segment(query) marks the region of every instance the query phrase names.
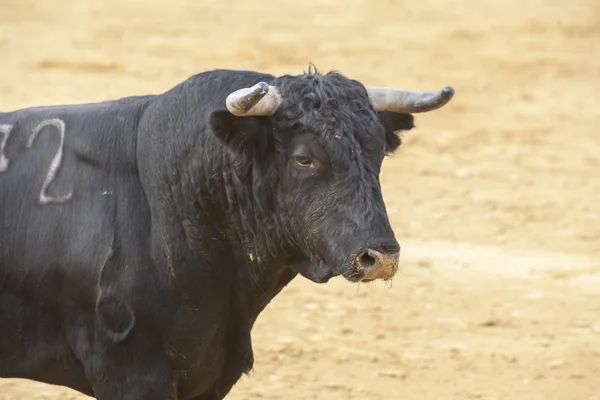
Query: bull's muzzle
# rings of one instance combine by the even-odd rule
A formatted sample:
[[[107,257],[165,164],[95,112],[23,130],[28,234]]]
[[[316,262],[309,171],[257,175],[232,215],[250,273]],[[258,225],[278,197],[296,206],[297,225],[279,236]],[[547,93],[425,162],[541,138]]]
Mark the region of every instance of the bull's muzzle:
[[[372,249],[368,249],[359,255],[356,260],[357,269],[361,273],[363,281],[370,281],[379,279],[384,280],[389,280],[395,275],[398,269],[400,252],[388,253],[384,253]]]

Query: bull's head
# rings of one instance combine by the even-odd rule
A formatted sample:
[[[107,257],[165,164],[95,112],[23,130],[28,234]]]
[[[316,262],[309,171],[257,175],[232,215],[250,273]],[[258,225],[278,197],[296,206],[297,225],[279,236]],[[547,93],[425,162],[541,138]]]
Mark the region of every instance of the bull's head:
[[[437,92],[426,93],[379,87],[369,87],[336,73],[310,74],[279,77],[269,83],[263,82],[232,92],[225,101],[231,120],[214,114],[211,119],[214,132],[228,143],[249,143],[235,135],[244,135],[244,121],[255,119],[254,126],[261,126],[262,135],[271,137],[270,172],[278,177],[269,184],[269,191],[274,191],[272,204],[278,220],[276,228],[289,244],[290,263],[297,272],[316,282],[324,282],[339,274],[351,281],[389,280],[394,276],[398,268],[400,248],[389,222],[381,191],[379,175],[384,157],[397,149],[401,142],[397,132],[414,128],[412,113],[432,111],[443,106],[452,98],[454,91],[449,86]]]

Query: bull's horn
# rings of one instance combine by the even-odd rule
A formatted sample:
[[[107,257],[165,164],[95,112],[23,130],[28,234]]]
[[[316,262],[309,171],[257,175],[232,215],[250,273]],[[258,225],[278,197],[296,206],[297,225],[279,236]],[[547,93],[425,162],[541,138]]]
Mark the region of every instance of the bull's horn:
[[[416,113],[432,111],[442,107],[450,101],[454,94],[454,89],[448,86],[439,91],[431,92],[422,92],[382,87],[366,86],[370,98],[374,106],[377,111],[386,111],[398,113]]]
[[[264,82],[260,82],[249,88],[243,88],[229,94],[226,100],[227,109],[233,114],[237,116],[268,116],[274,114],[282,102],[281,97],[277,88]]]

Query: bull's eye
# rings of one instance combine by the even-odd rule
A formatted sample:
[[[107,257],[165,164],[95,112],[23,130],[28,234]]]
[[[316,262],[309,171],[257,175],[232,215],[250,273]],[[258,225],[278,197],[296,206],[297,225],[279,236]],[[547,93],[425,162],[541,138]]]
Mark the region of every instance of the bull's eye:
[[[296,156],[295,159],[298,164],[302,166],[309,166],[312,164],[312,160],[310,157],[304,156]]]

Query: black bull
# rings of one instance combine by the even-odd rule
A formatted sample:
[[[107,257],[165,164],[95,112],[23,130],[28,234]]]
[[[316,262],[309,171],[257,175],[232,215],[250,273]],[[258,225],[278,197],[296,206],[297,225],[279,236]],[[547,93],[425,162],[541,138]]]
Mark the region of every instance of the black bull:
[[[451,87],[436,93],[386,92],[384,88],[368,88],[335,72],[323,75],[313,70],[301,75],[276,77],[255,72],[216,70],[195,75],[165,93],[91,104],[30,108],[0,114],[0,376],[25,378],[66,386],[101,399],[222,399],[253,364],[250,331],[259,313],[298,273],[318,283],[340,275],[353,282],[392,278],[397,269],[399,247],[389,223],[380,189],[379,174],[383,159],[400,145],[399,131],[413,128],[412,112],[429,111],[442,106],[453,96]]]

